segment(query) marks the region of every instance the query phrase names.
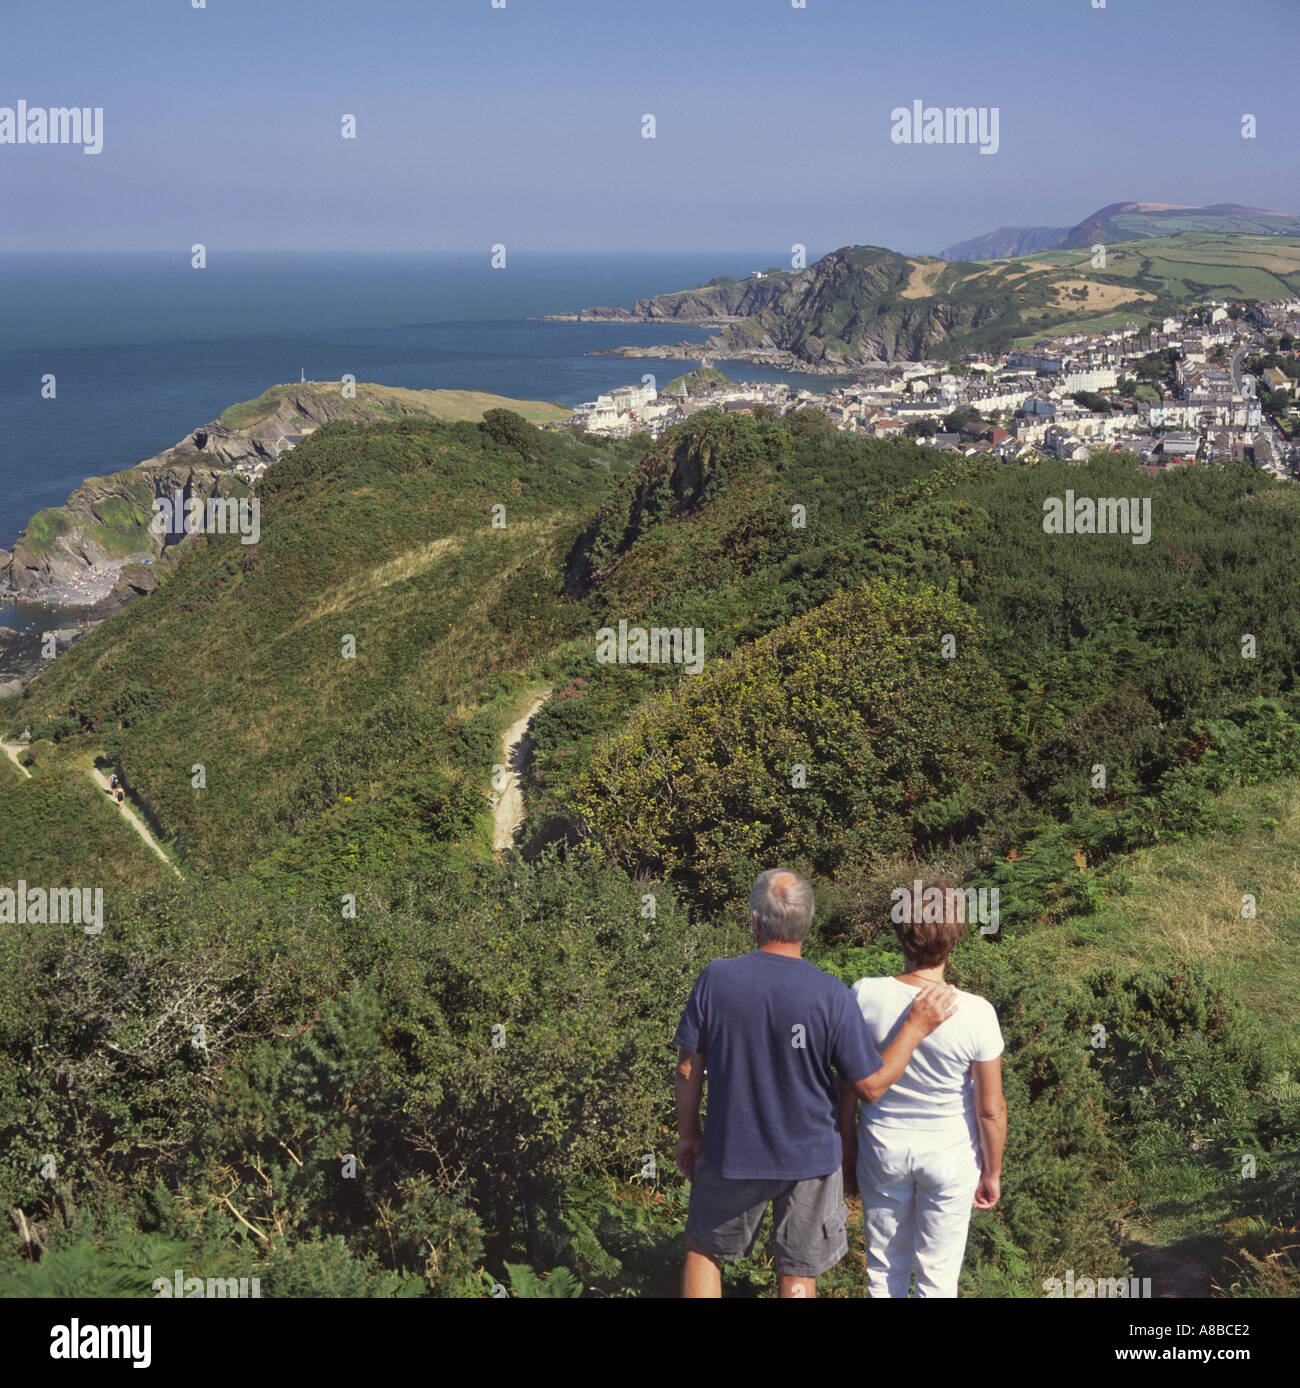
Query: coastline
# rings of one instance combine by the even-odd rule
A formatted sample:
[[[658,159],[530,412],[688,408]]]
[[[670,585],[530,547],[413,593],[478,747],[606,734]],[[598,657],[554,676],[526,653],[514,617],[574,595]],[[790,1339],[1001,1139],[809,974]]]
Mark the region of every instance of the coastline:
[[[883,360],[828,364],[809,361],[799,357],[785,349],[774,348],[740,349],[714,348],[708,343],[683,342],[645,347],[617,347],[591,352],[586,355],[631,359],[643,358],[678,361],[705,360],[712,361],[733,361],[798,374],[849,378],[861,373],[890,365]]]
[[[91,619],[83,617],[75,626],[51,626],[43,624],[37,629],[21,630],[0,624],[0,700],[6,700],[20,694],[65,650],[99,624],[103,617]],[[47,657],[42,653],[47,635],[55,638],[55,655]]]
[[[253,400],[237,402],[157,455],[106,476],[86,477],[61,506],[43,508],[61,521],[53,542],[26,545],[31,519],[8,551],[0,548],[0,700],[22,692],[66,647],[131,601],[153,591],[169,568],[173,553],[189,538],[122,555],[121,531],[138,545],[143,531],[118,524],[118,533],[103,534],[105,508],[124,501],[137,513],[146,513],[159,497],[183,493],[187,498],[227,496],[232,482],[252,496],[257,480],[269,465],[322,424],[343,419],[365,423],[392,418],[475,419],[490,407],[516,407],[530,415],[567,417],[569,407],[476,391],[417,389],[356,382],[352,395],[343,395],[343,381],[303,381],[274,384]],[[55,638],[54,655],[44,655],[51,633]]]
[[[631,345],[593,350],[582,354],[590,358],[603,357],[633,359],[643,358],[679,361],[706,359],[739,362],[759,367],[806,375],[848,377],[891,365],[888,358],[879,357],[830,362],[804,357],[788,349],[773,347],[726,347],[716,333],[702,342],[679,341],[669,344]],[[725,315],[673,316],[633,313],[629,311],[598,309],[538,316],[533,322],[624,324],[701,327],[724,327],[748,322],[746,317]]]
[[[23,593],[0,587],[0,700],[21,692],[67,648],[137,596],[145,595],[151,587],[122,579],[123,570],[132,565],[153,566],[153,555],[137,555],[91,565],[84,574],[72,574],[65,580],[33,592]],[[54,656],[45,656],[46,636],[55,638]]]
[[[18,609],[43,606],[61,608],[97,607],[108,599],[117,585],[122,571],[129,564],[153,564],[155,556],[146,552],[116,560],[110,560],[91,565],[84,572],[68,574],[62,579],[47,586],[24,593],[0,586],[0,607],[6,606]]]

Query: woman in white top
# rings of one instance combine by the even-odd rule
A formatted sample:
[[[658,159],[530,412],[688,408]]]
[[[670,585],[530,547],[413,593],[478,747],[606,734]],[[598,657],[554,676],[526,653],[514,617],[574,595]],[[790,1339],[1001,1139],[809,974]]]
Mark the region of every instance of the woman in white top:
[[[842,1084],[840,1110],[846,1192],[856,1183],[863,1199],[869,1297],[908,1297],[910,1287],[918,1297],[956,1297],[972,1208],[992,1209],[998,1201],[1007,1119],[1001,1079],[1002,1039],[996,1013],[988,1000],[957,990],[957,1012],[918,1045],[902,1077],[874,1104],[864,1104],[855,1129],[856,1094]],[[852,989],[878,1050],[889,1044],[921,987],[942,982],[948,956],[967,931],[964,896],[953,881],[943,877],[910,894],[894,909],[895,927],[905,954],[906,972],[896,977],[860,979]]]

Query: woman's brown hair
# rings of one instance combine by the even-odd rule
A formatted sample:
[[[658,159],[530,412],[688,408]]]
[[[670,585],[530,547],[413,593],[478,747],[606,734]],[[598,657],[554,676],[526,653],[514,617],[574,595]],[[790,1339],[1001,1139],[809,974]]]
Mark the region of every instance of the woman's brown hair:
[[[969,927],[965,910],[965,898],[954,879],[947,877],[939,877],[921,885],[919,891],[912,891],[905,919],[895,922],[895,929],[908,962],[919,968],[933,967],[944,963],[954,948],[967,934]]]

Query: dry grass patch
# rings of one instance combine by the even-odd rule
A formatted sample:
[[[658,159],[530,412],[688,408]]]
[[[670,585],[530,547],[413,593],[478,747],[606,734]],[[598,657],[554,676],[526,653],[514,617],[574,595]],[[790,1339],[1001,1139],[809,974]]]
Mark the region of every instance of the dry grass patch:
[[[460,420],[479,421],[487,410],[495,408],[507,409],[519,414],[529,422],[537,425],[568,422],[573,412],[567,407],[544,401],[522,400],[476,391],[438,389],[415,393],[427,401],[432,409],[444,419],[452,421]]]
[[[1078,279],[1061,280],[1056,287],[1051,307],[1065,309],[1077,306],[1102,311],[1117,307],[1123,304],[1139,300],[1150,300],[1154,297],[1150,292],[1126,286]],[[1085,289],[1087,296],[1084,301],[1071,296],[1072,291]]]
[[[324,598],[295,624],[295,629],[312,623],[322,617],[342,611],[356,602],[374,595],[378,591],[393,584],[415,578],[464,545],[462,536],[443,537],[402,553],[362,573],[354,575]]]
[[[911,299],[931,297],[935,294],[934,284],[937,279],[947,267],[947,262],[920,263],[911,261],[913,268],[907,285],[901,292],[901,297]]]

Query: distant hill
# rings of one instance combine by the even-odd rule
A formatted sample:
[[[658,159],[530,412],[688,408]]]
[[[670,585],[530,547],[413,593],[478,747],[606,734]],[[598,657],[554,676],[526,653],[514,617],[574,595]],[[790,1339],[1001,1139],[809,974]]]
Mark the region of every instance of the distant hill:
[[[1071,229],[1063,227],[1015,226],[1004,226],[990,233],[951,245],[940,252],[940,258],[946,261],[980,261],[1030,254],[1057,245]]]
[[[1230,203],[1220,203],[1204,207],[1131,201],[1114,203],[1098,210],[1073,227],[1008,227],[949,246],[939,254],[946,261],[988,260],[1052,249],[1069,249],[1190,232],[1260,235],[1300,235],[1300,216]]]
[[[717,325],[708,341],[610,348],[608,355],[686,360],[746,360],[787,369],[838,374],[889,361],[955,357],[972,351],[992,352],[1063,329],[1091,332],[1131,321],[1142,325],[1210,298],[1265,299],[1300,294],[1300,237],[1183,230],[1166,236],[1110,242],[1105,227],[1144,213],[1118,213],[1083,225],[1081,249],[1062,248],[992,261],[951,262],[929,257],[909,257],[878,246],[845,246],[801,270],[776,271],[759,280],[728,280],[640,300],[631,308],[596,308],[583,311],[583,320]],[[1093,238],[1107,241],[1106,269],[1091,266]]]
[[[1231,204],[1217,204],[1207,207],[1181,207],[1156,204],[1127,202],[1102,208],[1070,231],[1060,244],[1062,248],[1086,247],[1101,241],[1105,243],[1194,232],[1248,235],[1300,235],[1300,216]]]

